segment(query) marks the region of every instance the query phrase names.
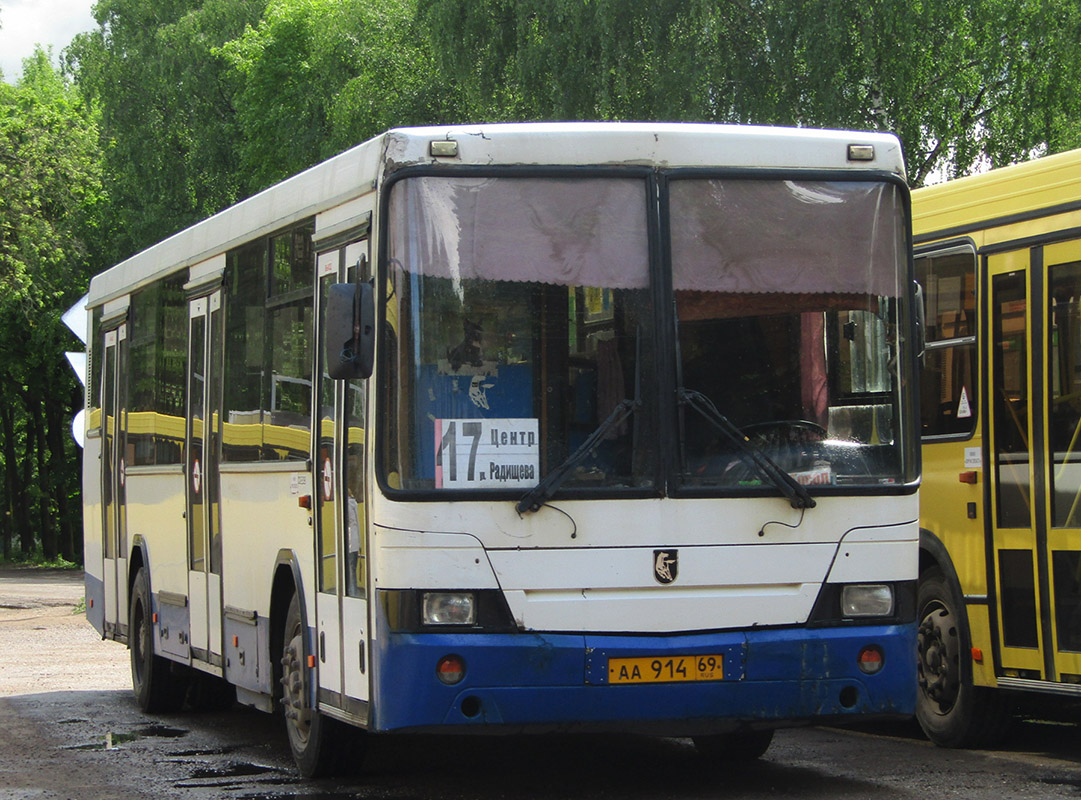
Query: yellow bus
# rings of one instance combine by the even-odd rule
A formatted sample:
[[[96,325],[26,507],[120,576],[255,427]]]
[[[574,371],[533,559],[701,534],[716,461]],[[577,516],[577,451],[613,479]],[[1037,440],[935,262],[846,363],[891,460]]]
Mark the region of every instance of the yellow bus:
[[[924,296],[926,345],[920,386],[924,476],[921,504],[921,557],[917,607],[919,656],[917,716],[928,737],[940,745],[959,747],[989,744],[1005,731],[1010,718],[1010,698],[1021,692],[1081,696],[1081,149],[922,189],[913,193],[915,271]]]

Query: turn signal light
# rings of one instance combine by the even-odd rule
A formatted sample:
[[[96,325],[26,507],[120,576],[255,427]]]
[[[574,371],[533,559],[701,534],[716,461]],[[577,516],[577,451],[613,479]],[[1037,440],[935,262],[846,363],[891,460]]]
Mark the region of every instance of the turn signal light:
[[[464,678],[465,670],[464,660],[460,657],[456,655],[448,655],[440,659],[436,667],[436,672],[437,676],[441,682],[447,685],[453,685],[459,683]]]
[[[862,648],[859,652],[857,658],[857,662],[860,670],[864,673],[870,675],[875,674],[881,670],[884,664],[884,655],[880,647],[876,645],[869,645]]]

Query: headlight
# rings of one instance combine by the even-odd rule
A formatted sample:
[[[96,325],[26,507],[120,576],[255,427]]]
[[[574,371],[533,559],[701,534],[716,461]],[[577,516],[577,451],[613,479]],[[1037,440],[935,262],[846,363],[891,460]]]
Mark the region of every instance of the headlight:
[[[842,588],[841,606],[843,617],[887,617],[893,614],[894,602],[893,591],[891,585],[877,584],[875,585],[847,585]]]
[[[422,624],[427,625],[474,625],[476,620],[476,611],[474,594],[470,592],[424,592],[422,602]]]

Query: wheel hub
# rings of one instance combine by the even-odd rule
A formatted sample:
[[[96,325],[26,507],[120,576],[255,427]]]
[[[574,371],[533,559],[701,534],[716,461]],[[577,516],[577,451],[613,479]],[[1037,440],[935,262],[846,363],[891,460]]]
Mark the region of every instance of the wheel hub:
[[[956,700],[959,689],[959,646],[956,628],[947,609],[939,607],[927,612],[918,629],[917,645],[919,658],[918,663],[918,683],[924,694],[938,705],[943,713],[947,712]]]
[[[306,701],[306,671],[303,664],[303,643],[299,635],[292,638],[284,651],[281,663],[283,668],[281,682],[283,689],[282,701],[284,713],[292,734],[302,741],[306,741],[310,733],[311,721],[311,711]]]

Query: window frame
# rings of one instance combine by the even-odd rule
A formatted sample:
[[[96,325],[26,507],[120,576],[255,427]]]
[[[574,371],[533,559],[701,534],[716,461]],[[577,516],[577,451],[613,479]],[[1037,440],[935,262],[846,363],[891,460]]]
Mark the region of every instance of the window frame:
[[[923,435],[922,401],[919,397],[917,404],[921,442],[928,443],[952,441],[970,441],[980,428],[980,381],[981,358],[979,342],[981,321],[980,292],[980,278],[982,270],[982,257],[974,240],[967,237],[942,241],[916,247],[913,253],[914,281],[919,273],[915,266],[921,258],[936,258],[967,254],[971,255],[973,285],[975,294],[973,307],[972,334],[964,336],[924,342],[924,353],[944,351],[967,346],[971,347],[972,384],[968,399],[971,411],[970,424],[968,431]],[[924,358],[919,365],[920,383],[925,383],[924,376],[929,368]],[[923,293],[923,301],[926,305],[928,295],[927,288],[920,283]]]

